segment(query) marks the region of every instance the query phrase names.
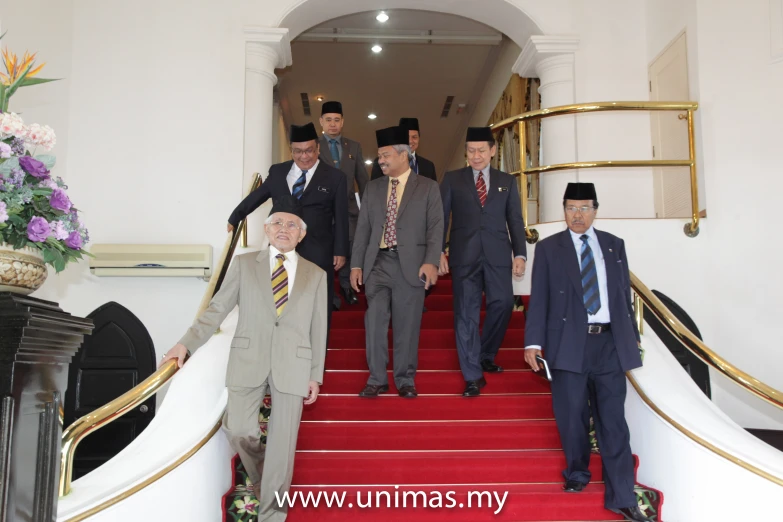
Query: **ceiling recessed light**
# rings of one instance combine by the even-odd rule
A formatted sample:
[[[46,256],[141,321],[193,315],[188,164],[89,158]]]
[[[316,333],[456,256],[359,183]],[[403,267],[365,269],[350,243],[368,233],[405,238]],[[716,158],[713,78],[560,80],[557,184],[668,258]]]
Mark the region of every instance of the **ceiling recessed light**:
[[[376,44],[370,49],[375,53],[380,53],[383,49],[380,45]]]
[[[325,98],[322,96],[317,96],[316,99],[317,101],[322,102],[323,102]]]
[[[384,12],[382,11],[381,13],[376,16],[376,20],[382,23],[384,23],[388,21],[389,20],[389,16]]]
[[[368,115],[368,119],[369,119],[373,120],[377,118],[377,115],[373,113],[372,113]]]
[[[365,164],[368,165],[372,165],[373,163],[373,161],[368,159],[369,160],[365,160]]]

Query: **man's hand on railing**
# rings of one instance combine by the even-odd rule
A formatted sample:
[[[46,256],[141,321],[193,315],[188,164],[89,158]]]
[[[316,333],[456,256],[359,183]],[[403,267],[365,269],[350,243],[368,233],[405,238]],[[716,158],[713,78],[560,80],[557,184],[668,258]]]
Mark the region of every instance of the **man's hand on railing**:
[[[171,359],[177,359],[178,367],[181,368],[185,361],[188,354],[188,350],[182,343],[178,343],[166,353],[159,364],[161,366]]]
[[[227,232],[232,233],[234,229],[233,225],[229,224],[227,224]]]

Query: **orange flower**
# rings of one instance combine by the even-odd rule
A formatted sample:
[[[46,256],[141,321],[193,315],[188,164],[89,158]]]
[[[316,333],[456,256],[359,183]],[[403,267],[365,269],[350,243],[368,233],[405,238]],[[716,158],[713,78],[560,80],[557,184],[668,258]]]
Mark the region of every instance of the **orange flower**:
[[[0,82],[6,86],[10,86],[22,77],[31,78],[41,71],[45,63],[33,68],[36,54],[30,54],[27,50],[20,61],[15,53],[11,53],[6,47],[2,52],[3,63],[5,67],[6,73],[0,73]]]

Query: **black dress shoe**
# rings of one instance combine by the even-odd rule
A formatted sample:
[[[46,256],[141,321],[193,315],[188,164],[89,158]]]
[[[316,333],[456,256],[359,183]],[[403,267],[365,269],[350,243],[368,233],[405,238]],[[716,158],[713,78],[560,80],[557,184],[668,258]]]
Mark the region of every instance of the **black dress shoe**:
[[[625,508],[617,509],[612,509],[610,510],[625,517],[625,519],[629,521],[640,522],[654,522],[654,519],[648,517],[643,514],[638,506],[634,506]]]
[[[335,295],[333,298],[332,306],[332,310],[335,311],[339,311],[341,307],[341,301],[339,297]]]
[[[405,398],[415,398],[418,394],[414,386],[410,385],[406,386],[402,386],[399,390],[399,396]]]
[[[481,377],[480,379],[471,381],[466,381],[466,386],[462,396],[466,397],[475,397],[480,395],[480,389],[487,385],[485,378]]]
[[[386,385],[370,385],[368,384],[359,394],[360,397],[376,397],[382,393],[388,392],[390,386]]]
[[[499,366],[494,364],[493,361],[487,360],[481,360],[481,366],[483,371],[489,373],[498,373],[503,372],[503,368]]]
[[[353,305],[358,304],[359,301],[357,297],[352,288],[342,288],[342,294],[345,300],[349,305]]]
[[[567,480],[563,488],[564,491],[570,493],[574,493],[581,492],[585,488],[586,484],[578,481],[572,480]]]

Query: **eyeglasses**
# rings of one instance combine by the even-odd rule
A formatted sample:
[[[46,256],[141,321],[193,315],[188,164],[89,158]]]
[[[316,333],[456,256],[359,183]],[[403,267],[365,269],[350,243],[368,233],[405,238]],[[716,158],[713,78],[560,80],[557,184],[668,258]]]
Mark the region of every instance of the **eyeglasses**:
[[[283,227],[292,232],[297,229],[301,229],[301,226],[292,221],[285,223],[281,221],[276,221],[268,224],[270,227],[276,230],[278,230]]]
[[[572,206],[566,206],[564,210],[569,214],[575,214],[577,211],[583,215],[595,210],[595,207],[587,206],[578,207]]]
[[[314,154],[316,149],[313,147],[304,150],[298,149],[292,149],[292,155],[299,157],[297,156],[307,155],[309,156]]]

